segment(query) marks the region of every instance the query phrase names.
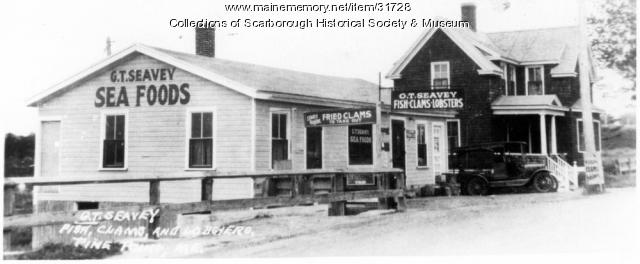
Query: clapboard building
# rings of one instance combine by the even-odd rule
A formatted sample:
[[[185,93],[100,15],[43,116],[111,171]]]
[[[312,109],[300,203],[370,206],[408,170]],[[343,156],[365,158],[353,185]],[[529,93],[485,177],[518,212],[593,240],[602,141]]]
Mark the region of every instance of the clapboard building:
[[[528,143],[528,153],[547,155],[559,155],[570,163],[575,161],[581,166],[584,143],[581,121],[581,105],[583,99],[592,102],[592,98],[580,98],[578,58],[579,50],[579,27],[565,27],[490,33],[477,32],[476,27],[475,4],[463,4],[462,9],[462,20],[470,22],[470,28],[431,28],[425,31],[391,69],[387,77],[393,80],[395,90],[436,90],[459,89],[464,91],[465,107],[458,110],[455,118],[447,121],[449,150],[460,145],[470,145],[495,141],[523,141]],[[600,127],[599,118],[601,110],[594,108],[594,122],[597,150],[600,150]],[[589,72],[590,87],[595,79],[594,68],[590,67]],[[593,65],[590,59],[587,65]]]
[[[405,168],[407,186],[434,184],[436,176],[447,170],[446,120],[454,117],[452,112],[413,113],[391,111],[388,103],[389,93],[380,94],[379,85],[358,79],[320,75],[226,60],[214,57],[214,29],[197,29],[196,34],[196,55],[137,44],[109,57],[84,71],[42,92],[29,101],[29,106],[37,107],[40,116],[36,142],[35,176],[52,179],[68,177],[82,178],[111,177],[168,177],[196,175],[214,176],[212,200],[251,198],[256,196],[256,183],[251,178],[233,179],[215,179],[216,174],[292,170]],[[82,184],[40,187],[35,191],[34,202],[37,211],[76,210],[149,202],[149,187],[147,183],[131,183]],[[200,202],[200,180],[186,180],[160,184],[160,203]],[[359,119],[358,123],[341,124],[340,117]]]

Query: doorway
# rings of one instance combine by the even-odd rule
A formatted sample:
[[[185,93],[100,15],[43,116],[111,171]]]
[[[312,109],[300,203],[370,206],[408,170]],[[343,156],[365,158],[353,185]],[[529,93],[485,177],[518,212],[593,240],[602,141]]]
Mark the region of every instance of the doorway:
[[[306,163],[307,169],[318,169],[322,168],[322,127],[306,127]]]
[[[440,122],[434,122],[432,126],[432,138],[433,144],[432,142],[433,150],[432,148],[433,168],[434,174],[435,176],[439,175],[445,171],[445,163],[444,159],[445,155],[444,148],[444,123]]]
[[[40,167],[36,175],[40,177],[58,177],[60,173],[60,155],[61,123],[60,121],[41,121],[40,141]],[[37,188],[37,193],[59,193],[59,186],[53,186],[41,186]]]
[[[392,120],[392,127],[391,131],[392,143],[392,162],[394,168],[398,168],[405,169],[405,134],[404,121],[400,120]]]

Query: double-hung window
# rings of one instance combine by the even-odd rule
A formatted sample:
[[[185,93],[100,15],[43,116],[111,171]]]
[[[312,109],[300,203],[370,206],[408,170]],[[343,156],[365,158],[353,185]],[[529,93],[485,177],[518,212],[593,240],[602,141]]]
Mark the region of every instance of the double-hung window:
[[[125,168],[125,154],[126,150],[125,146],[126,130],[126,114],[108,114],[103,117],[104,123],[104,128],[102,142],[102,168],[107,169],[120,169]]]
[[[431,83],[432,89],[449,89],[450,83],[450,69],[448,60],[441,62],[431,62]]]
[[[421,123],[417,125],[417,164],[420,168],[421,167],[427,166],[427,143],[426,137],[427,139],[426,130],[426,125]]]
[[[460,146],[460,121],[456,119],[456,120],[446,120],[447,126],[447,133],[448,155],[448,162],[450,168],[454,167],[455,163],[456,148]]]
[[[288,113],[271,113],[272,145],[272,163],[275,164],[280,161],[289,160],[289,150],[288,127]]]
[[[500,62],[500,66],[503,72],[503,74],[501,78],[504,80],[504,87],[505,95],[509,95],[508,84],[508,65],[504,62]]]
[[[581,152],[585,152],[586,150],[584,129],[583,128],[583,123],[582,119],[578,119],[577,121],[578,143],[578,151]],[[596,151],[600,151],[601,147],[600,125],[599,121],[593,121],[594,136]]]
[[[544,93],[543,73],[544,71],[542,66],[531,66],[526,68],[526,82],[527,88],[526,86],[527,95],[543,95]]]
[[[213,168],[213,142],[214,116],[213,111],[194,111],[189,113],[190,123],[190,128],[188,141],[189,147],[189,153],[188,164],[189,168],[199,169],[200,168]]]

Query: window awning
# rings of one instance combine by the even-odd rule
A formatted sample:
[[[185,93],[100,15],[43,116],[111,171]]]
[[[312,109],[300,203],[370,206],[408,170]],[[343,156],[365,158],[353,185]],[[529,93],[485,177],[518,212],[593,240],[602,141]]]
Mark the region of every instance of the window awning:
[[[582,99],[578,99],[571,107],[571,110],[575,112],[582,112]],[[602,109],[592,104],[592,109],[591,107],[592,112],[597,113],[602,113],[606,112]]]

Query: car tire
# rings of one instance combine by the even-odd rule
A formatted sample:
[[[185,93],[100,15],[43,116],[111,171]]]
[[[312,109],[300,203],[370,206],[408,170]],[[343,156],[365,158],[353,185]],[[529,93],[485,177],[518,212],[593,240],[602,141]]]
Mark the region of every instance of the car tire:
[[[474,196],[481,195],[486,195],[488,192],[488,186],[487,182],[483,179],[478,177],[474,177],[469,180],[466,185],[466,190],[468,195]]]
[[[532,185],[533,189],[537,192],[542,193],[552,192],[557,190],[558,184],[556,180],[551,175],[549,172],[543,171],[545,172],[540,172],[535,174],[532,180]]]

